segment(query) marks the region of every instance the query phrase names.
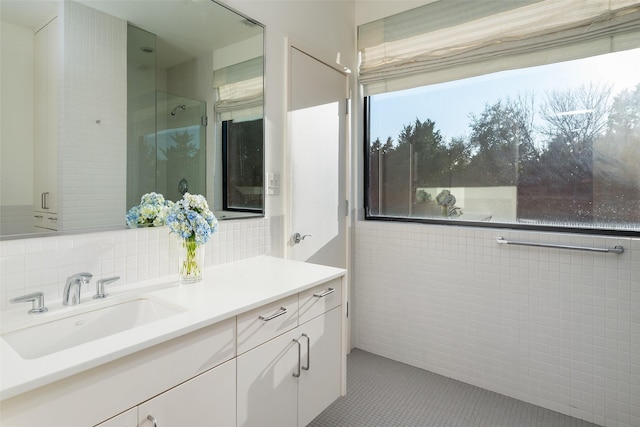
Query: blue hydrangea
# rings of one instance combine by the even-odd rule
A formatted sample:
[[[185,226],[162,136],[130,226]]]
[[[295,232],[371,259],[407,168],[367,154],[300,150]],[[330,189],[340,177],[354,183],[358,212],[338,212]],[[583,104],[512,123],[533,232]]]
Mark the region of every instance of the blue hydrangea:
[[[182,199],[174,203],[169,210],[166,218],[166,222],[171,232],[184,239],[193,240],[199,245],[208,242],[212,235],[218,228],[218,222],[215,216],[210,210],[206,200],[202,195],[192,195],[186,192]]]
[[[140,204],[131,208],[126,215],[126,222],[128,226],[134,228],[140,226],[156,226],[156,227],[165,225],[169,208],[173,205],[173,203],[165,200],[162,194],[153,192],[142,195]]]

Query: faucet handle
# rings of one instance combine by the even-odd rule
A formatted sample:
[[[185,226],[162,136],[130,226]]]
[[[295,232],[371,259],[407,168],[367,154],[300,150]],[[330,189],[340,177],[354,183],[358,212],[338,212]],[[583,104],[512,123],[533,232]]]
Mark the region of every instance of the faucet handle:
[[[119,277],[121,276],[115,276],[109,278],[101,279],[96,282],[96,294],[92,297],[95,299],[101,299],[105,298],[109,295],[105,293],[105,285],[111,284],[121,278]]]
[[[27,313],[32,314],[37,314],[47,312],[48,308],[44,306],[44,293],[39,291],[14,298],[10,300],[11,303],[26,302],[32,302],[32,309]]]

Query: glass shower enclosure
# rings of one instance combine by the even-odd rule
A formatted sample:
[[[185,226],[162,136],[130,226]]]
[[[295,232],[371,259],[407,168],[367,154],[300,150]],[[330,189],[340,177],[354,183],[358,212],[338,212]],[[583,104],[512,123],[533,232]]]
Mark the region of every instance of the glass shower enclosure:
[[[162,92],[157,92],[157,127],[155,133],[148,135],[149,148],[155,146],[156,167],[155,171],[156,181],[156,192],[162,193],[166,199],[175,201],[181,198],[184,193],[205,194],[205,167],[206,131],[204,122],[206,117],[206,104],[203,102]]]
[[[206,102],[160,90],[169,87],[181,87],[170,79],[188,78],[180,75],[180,64],[165,69],[158,66],[156,47],[156,35],[133,26],[128,27],[128,98],[127,115],[128,119],[127,134],[127,208],[138,205],[142,195],[151,192],[162,193],[167,200],[178,201],[186,191],[193,194],[205,194],[206,170]]]

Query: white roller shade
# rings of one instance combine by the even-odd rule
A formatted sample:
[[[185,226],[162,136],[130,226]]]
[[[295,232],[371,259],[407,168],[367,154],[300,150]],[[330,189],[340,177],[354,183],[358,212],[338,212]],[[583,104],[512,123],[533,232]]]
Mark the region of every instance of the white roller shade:
[[[405,89],[499,71],[575,59],[632,48],[640,46],[640,0],[539,0],[481,1],[441,0],[422,7],[360,26],[358,34],[358,46],[361,58],[359,78],[365,89],[365,95]]]
[[[237,122],[257,119],[263,117],[263,57],[256,58],[214,71],[213,83],[216,95],[215,111],[221,121],[232,120]]]

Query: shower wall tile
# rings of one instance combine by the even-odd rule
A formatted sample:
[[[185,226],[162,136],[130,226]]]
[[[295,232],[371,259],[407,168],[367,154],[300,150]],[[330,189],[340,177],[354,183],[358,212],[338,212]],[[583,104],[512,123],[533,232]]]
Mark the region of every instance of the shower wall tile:
[[[65,71],[61,83],[60,103],[64,112],[59,121],[59,142],[58,163],[60,195],[58,223],[62,230],[85,229],[94,227],[121,226],[122,212],[125,212],[126,164],[127,49],[126,42],[127,22],[74,2],[66,2],[64,12],[65,44],[63,62]]]
[[[354,228],[353,295],[353,346],[602,425],[619,426],[640,426],[640,333],[640,239],[528,232],[366,221],[356,221]],[[604,247],[623,245],[626,251],[621,255],[496,244],[498,235],[513,240]]]
[[[65,281],[68,276],[83,271],[91,272],[95,279],[118,275],[122,278],[111,286],[118,287],[144,280],[170,275],[177,275],[178,259],[177,243],[166,227],[161,227],[48,237],[0,241],[0,308],[7,308],[9,299],[35,291],[43,291],[47,302],[61,299]],[[213,266],[262,255],[271,255],[270,218],[256,218],[243,220],[221,221],[217,232],[205,246],[205,266]]]

